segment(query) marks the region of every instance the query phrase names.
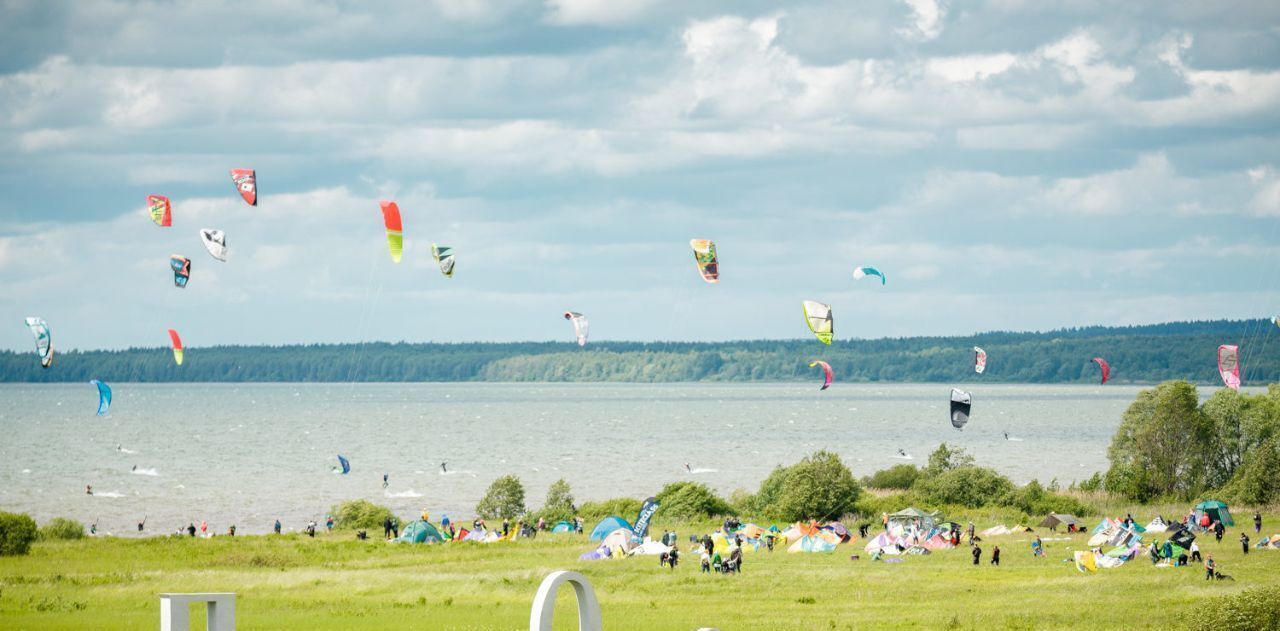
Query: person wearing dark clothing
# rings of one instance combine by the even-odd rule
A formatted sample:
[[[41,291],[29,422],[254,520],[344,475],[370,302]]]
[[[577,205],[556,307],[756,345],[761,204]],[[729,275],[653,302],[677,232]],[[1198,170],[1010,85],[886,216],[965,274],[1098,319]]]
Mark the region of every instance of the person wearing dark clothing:
[[[714,554],[714,543],[709,535],[705,535],[703,539],[702,544],[705,550],[710,554]]]
[[[392,529],[390,517],[386,517],[383,522],[384,530],[384,539],[391,539],[391,529]]]
[[[274,524],[274,534],[281,534],[282,526],[281,522],[277,519]]]
[[[236,527],[234,524],[229,527],[228,532],[228,536],[235,537]]]
[[[1242,532],[1240,537],[1240,541],[1242,546],[1243,552],[1246,556],[1249,552],[1249,547],[1250,539],[1247,534]]]
[[[1224,535],[1225,531],[1225,526],[1220,522],[1215,522],[1213,527],[1216,541],[1220,543]]]
[[[397,517],[391,517],[391,523],[392,533],[393,537],[398,538],[399,536],[399,523]]]
[[[186,529],[190,537],[194,537],[195,535],[196,529],[192,521]]]
[[[138,532],[142,532],[144,531],[146,518],[144,516],[144,519],[137,524],[137,530]]]
[[[678,548],[673,546],[668,558],[668,563],[669,569],[674,570],[679,561],[679,552]]]
[[[508,536],[510,528],[510,524],[509,520],[504,518],[502,525],[502,537],[505,538]]]
[[[999,567],[1000,561],[1000,550],[998,546],[994,546],[992,553],[991,564]]]
[[[1210,580],[1214,578],[1214,575],[1216,571],[1216,565],[1213,559],[1212,555],[1208,555],[1204,564],[1206,572],[1205,580]]]
[[[1261,529],[1262,525],[1262,517],[1260,512],[1255,512],[1255,515],[1253,516],[1253,520],[1255,528],[1255,534],[1260,534]]]
[[[982,552],[981,548],[975,544],[972,547],[971,551],[973,558],[973,564],[976,566],[980,564],[980,559]]]

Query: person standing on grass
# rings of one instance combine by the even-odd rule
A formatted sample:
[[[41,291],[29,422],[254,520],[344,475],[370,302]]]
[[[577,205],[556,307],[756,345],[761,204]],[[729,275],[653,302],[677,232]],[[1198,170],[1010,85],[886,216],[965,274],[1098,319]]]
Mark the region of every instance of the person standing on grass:
[[[993,547],[991,562],[992,565],[999,566],[1000,564],[1000,549],[998,545]]]
[[[384,539],[390,539],[391,535],[391,517],[384,517],[383,527],[384,525]]]
[[[1031,545],[1032,550],[1035,557],[1040,557],[1044,556],[1043,544],[1039,536],[1037,535]]]
[[[980,564],[980,560],[982,552],[981,548],[975,544],[971,544],[971,551],[973,558],[973,564],[976,566]]]
[[[276,519],[274,525],[274,533],[278,535],[281,534],[282,529],[282,525],[278,518]]]
[[[1262,525],[1262,517],[1259,511],[1255,511],[1253,518],[1255,529],[1255,534],[1260,534],[1261,529]]]
[[[510,528],[510,523],[508,519],[504,517],[502,524],[502,536],[504,539],[508,536]]]
[[[1221,521],[1215,521],[1213,527],[1213,529],[1215,536],[1217,542],[1220,543],[1225,533],[1225,527]]]
[[[1242,547],[1243,552],[1246,556],[1249,552],[1249,547],[1250,539],[1246,533],[1242,532],[1240,538],[1240,540]]]
[[[1189,550],[1191,554],[1190,560],[1194,562],[1199,562],[1203,560],[1198,545],[1195,541],[1192,541]]]
[[[1206,572],[1206,580],[1213,580],[1216,569],[1216,565],[1211,554],[1205,559],[1204,565]]]

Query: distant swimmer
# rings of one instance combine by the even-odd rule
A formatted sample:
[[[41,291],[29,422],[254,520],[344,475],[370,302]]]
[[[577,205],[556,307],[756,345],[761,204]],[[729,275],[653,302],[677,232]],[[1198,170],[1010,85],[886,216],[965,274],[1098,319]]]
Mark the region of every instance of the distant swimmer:
[[[93,495],[92,485],[86,485],[86,494],[89,495]]]
[[[441,467],[441,472],[443,473],[447,473],[447,462],[442,462]]]

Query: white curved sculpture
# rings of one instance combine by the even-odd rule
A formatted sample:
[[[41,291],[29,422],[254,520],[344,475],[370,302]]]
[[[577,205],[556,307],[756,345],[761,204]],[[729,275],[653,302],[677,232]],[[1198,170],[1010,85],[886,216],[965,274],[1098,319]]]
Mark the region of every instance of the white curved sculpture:
[[[578,605],[578,618],[580,631],[602,631],[602,620],[600,607],[591,584],[586,577],[576,572],[568,571],[556,571],[546,577],[539,587],[532,606],[529,631],[552,631],[556,594],[561,585],[568,581],[574,588]]]

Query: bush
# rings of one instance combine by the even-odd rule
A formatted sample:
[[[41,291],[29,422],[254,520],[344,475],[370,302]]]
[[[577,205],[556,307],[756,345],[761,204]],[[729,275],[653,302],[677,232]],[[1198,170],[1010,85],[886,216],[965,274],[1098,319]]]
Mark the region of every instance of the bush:
[[[959,447],[951,448],[944,442],[929,455],[928,463],[922,473],[927,476],[937,476],[955,469],[973,466],[975,461],[973,457]]]
[[[516,475],[506,475],[495,480],[490,486],[476,508],[477,515],[486,520],[505,519],[514,519],[526,513],[524,487]]]
[[[936,476],[921,479],[917,484],[915,489],[926,502],[933,504],[954,504],[972,508],[979,508],[988,503],[996,503],[1008,493],[1014,490],[1014,485],[1010,480],[991,469],[974,466],[964,466],[959,468],[949,470]]]
[[[1085,492],[1096,492],[1104,490],[1104,482],[1101,472],[1096,472],[1089,478],[1069,486],[1069,490],[1077,490]]]
[[[845,514],[853,511],[861,493],[861,489],[850,471],[835,453],[820,451],[806,457],[798,463],[786,469],[780,493],[772,504],[765,508],[769,515],[789,521],[814,519],[822,521],[838,518]],[[762,496],[765,490],[762,485]]]
[[[589,531],[596,523],[608,516],[618,516],[631,521],[635,519],[643,505],[643,501],[633,498],[615,498],[598,502],[585,502],[579,509],[579,516],[584,520],[584,528]]]
[[[862,485],[869,488],[907,490],[911,488],[921,474],[920,470],[913,465],[907,464],[898,464],[888,469],[878,471],[862,480]]]
[[[85,528],[83,524],[77,521],[67,518],[54,518],[41,527],[38,532],[39,539],[44,541],[63,540],[75,540],[85,538]]]
[[[1076,499],[1056,494],[1045,490],[1037,481],[1033,480],[1023,487],[1011,490],[998,500],[1000,504],[1018,509],[1030,516],[1039,516],[1051,513],[1063,513],[1079,516],[1093,512]]]
[[[1280,440],[1273,439],[1244,455],[1243,465],[1236,470],[1234,476],[1223,489],[1222,495],[1234,502],[1242,504],[1267,505],[1280,500],[1280,489],[1275,481],[1280,478]]]
[[[36,522],[27,514],[0,512],[0,556],[15,556],[28,554],[31,544],[37,539],[37,531]]]
[[[570,521],[575,515],[574,503],[569,484],[562,478],[553,483],[549,488],[543,507],[538,516],[546,520],[550,526],[560,521]]]
[[[1232,631],[1275,630],[1280,629],[1280,587],[1271,586],[1247,590],[1236,595],[1214,598],[1201,606],[1193,608],[1190,613],[1191,628],[1206,631]]]
[[[335,521],[335,527],[349,529],[370,529],[375,530],[381,528],[387,518],[393,518],[394,514],[392,510],[386,507],[374,504],[366,500],[355,500],[345,502],[332,508],[331,513]]]
[[[666,485],[656,497],[659,503],[659,511],[664,518],[681,519],[697,519],[733,515],[733,509],[726,501],[719,497],[705,485],[689,481],[678,481]]]

